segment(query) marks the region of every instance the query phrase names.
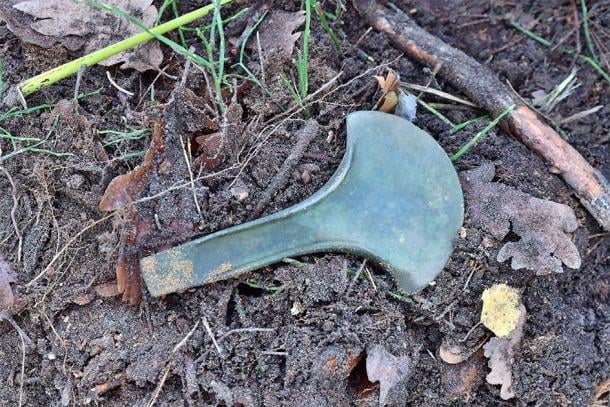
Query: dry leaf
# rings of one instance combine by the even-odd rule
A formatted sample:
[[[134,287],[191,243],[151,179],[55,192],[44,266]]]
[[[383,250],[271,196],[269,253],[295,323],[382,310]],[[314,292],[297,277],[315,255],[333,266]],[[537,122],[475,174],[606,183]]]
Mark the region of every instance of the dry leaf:
[[[485,355],[489,360],[488,365],[492,371],[485,377],[488,383],[501,385],[500,396],[504,401],[514,397],[514,392],[512,388],[512,366],[516,350],[521,341],[523,334],[523,328],[526,318],[526,308],[521,304],[519,317],[515,328],[511,333],[504,337],[498,338],[499,337],[491,338],[488,343],[483,346]]]
[[[375,345],[367,352],[366,368],[368,379],[372,382],[380,381],[380,392],[379,405],[384,406],[397,400],[404,400],[406,390],[405,388],[411,373],[412,362],[410,358],[406,356],[397,357],[388,352],[382,345]]]
[[[486,231],[501,241],[511,230],[522,239],[506,243],[498,253],[497,260],[502,262],[512,257],[511,267],[515,270],[525,268],[535,271],[538,275],[562,272],[562,263],[571,268],[578,269],[581,264],[581,258],[576,247],[567,233],[575,231],[579,224],[572,209],[565,205],[537,198],[500,183],[492,181],[495,171],[494,164],[484,163],[479,168],[461,173],[462,184],[465,191],[469,217],[473,225]]]
[[[4,259],[0,253],[0,312],[9,310],[14,304],[14,295],[10,284],[16,282],[16,275],[8,263]]]
[[[388,70],[386,77],[380,76],[375,76],[380,88],[382,95],[376,105],[376,110],[383,112],[390,113],[394,111],[399,102],[399,96],[400,80],[398,75],[393,70]]]
[[[497,284],[483,291],[482,297],[483,305],[481,315],[481,322],[497,336],[502,337],[507,335],[515,329],[520,315],[520,308],[521,304],[519,291],[505,284]]]
[[[0,9],[0,16],[7,21],[8,28],[23,41],[46,47],[59,43],[72,51],[84,47],[84,52],[89,53],[141,32],[139,28],[125,19],[95,8],[77,0],[31,0],[18,2],[11,0],[12,10],[5,6]],[[151,69],[158,69],[163,57],[158,41],[150,41],[131,50],[121,53],[99,63],[105,67],[120,63],[122,69],[132,68],[142,72]],[[103,3],[115,6],[125,11],[148,26],[154,24],[158,12],[152,4],[153,0],[107,0]],[[15,13],[16,10],[26,14]]]
[[[279,50],[281,55],[287,58],[291,57],[293,52],[295,43],[299,38],[301,33],[292,33],[305,22],[305,11],[289,12],[274,10],[265,19],[261,24],[258,33],[262,50],[268,54],[272,54],[274,50]]]

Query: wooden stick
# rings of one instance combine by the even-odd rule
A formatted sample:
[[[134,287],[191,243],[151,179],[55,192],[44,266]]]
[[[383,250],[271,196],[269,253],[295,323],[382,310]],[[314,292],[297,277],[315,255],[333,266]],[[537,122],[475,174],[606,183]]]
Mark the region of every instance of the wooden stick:
[[[584,206],[605,230],[610,230],[610,185],[605,177],[588,163],[571,145],[561,138],[559,134],[541,120],[539,116],[513,94],[509,88],[499,80],[489,68],[480,64],[472,58],[425,31],[403,12],[395,6],[381,6],[374,0],[353,0],[354,6],[367,23],[379,31],[385,33],[393,45],[411,58],[432,68],[440,65],[439,75],[470,97],[477,105],[496,116],[513,104],[518,105],[501,123],[502,127],[530,149],[545,159],[550,166],[550,172],[560,175],[576,194]]]

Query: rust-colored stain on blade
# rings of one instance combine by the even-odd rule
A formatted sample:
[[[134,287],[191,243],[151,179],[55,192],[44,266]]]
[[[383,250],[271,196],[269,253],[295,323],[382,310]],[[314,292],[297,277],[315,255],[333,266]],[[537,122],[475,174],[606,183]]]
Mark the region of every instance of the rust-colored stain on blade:
[[[231,270],[233,268],[232,267],[231,263],[227,262],[223,262],[215,269],[211,272],[209,274],[206,279],[207,282],[213,282],[219,279],[222,279],[227,277],[221,275]]]
[[[179,251],[173,251],[169,256],[169,260],[164,267],[160,267],[155,257],[147,257],[141,260],[141,270],[150,291],[156,293],[153,295],[160,295],[178,291],[189,285],[193,278],[193,261],[182,259],[182,253]]]

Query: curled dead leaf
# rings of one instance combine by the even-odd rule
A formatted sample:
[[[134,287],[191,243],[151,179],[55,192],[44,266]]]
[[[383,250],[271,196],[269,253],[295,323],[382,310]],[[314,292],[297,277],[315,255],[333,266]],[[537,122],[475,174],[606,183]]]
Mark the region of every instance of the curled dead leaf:
[[[378,83],[382,94],[376,105],[376,110],[383,112],[390,113],[394,111],[399,102],[400,77],[393,71],[389,69],[386,77],[380,76],[374,76]]]
[[[163,127],[158,119],[155,123],[151,143],[144,157],[142,164],[132,171],[126,174],[118,176],[111,181],[100,201],[99,208],[102,211],[111,211],[123,208],[132,203],[139,192],[143,189],[153,167],[155,158],[163,152]]]
[[[466,351],[462,346],[456,345],[451,345],[444,343],[439,347],[439,355],[443,361],[449,364],[457,364],[462,362],[468,358],[468,355]]]
[[[200,166],[205,169],[213,169],[224,161],[226,157],[223,146],[222,137],[220,131],[212,134],[197,136],[196,141],[199,146],[199,155],[194,162],[195,167]]]

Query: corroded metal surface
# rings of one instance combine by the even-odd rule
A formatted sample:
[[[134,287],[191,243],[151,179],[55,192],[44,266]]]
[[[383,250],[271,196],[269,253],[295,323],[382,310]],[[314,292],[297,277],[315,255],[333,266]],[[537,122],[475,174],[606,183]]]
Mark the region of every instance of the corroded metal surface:
[[[408,121],[393,115],[372,111],[350,113],[347,120],[347,144],[345,156],[334,175],[323,188],[306,200],[290,208],[263,218],[211,234],[188,243],[143,259],[142,275],[151,294],[157,296],[232,277],[278,261],[282,258],[323,251],[340,251],[360,254],[375,260],[393,273],[401,288],[406,292],[417,290],[432,280],[443,268],[452,250],[452,242],[463,220],[463,196],[456,172],[446,154],[431,136]]]

